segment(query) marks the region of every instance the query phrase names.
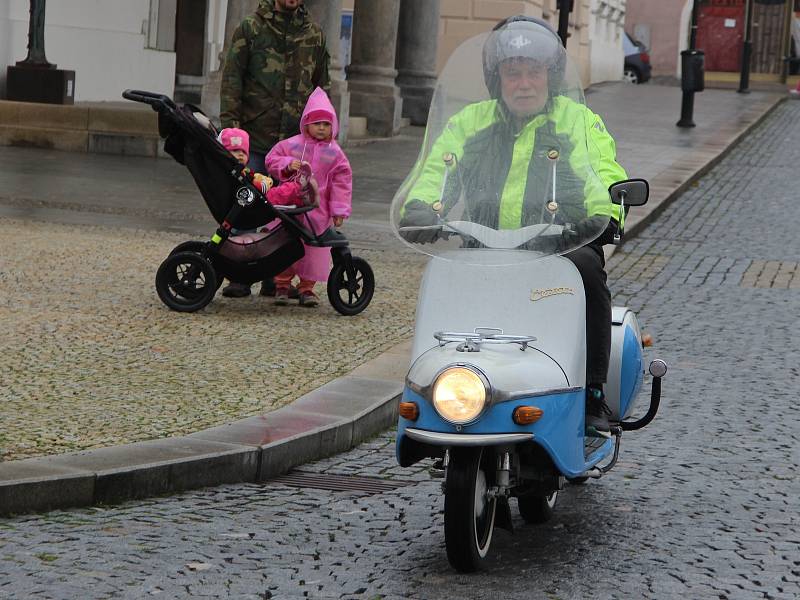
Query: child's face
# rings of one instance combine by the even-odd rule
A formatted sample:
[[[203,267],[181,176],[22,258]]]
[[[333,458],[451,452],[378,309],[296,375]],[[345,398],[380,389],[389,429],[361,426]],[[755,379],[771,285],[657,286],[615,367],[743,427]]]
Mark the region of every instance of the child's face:
[[[238,160],[240,164],[245,165],[248,161],[248,155],[242,150],[236,149],[238,150],[230,150],[231,154]]]
[[[332,127],[330,122],[323,121],[315,123],[308,124],[308,131],[310,136],[318,140],[327,140],[331,138]]]

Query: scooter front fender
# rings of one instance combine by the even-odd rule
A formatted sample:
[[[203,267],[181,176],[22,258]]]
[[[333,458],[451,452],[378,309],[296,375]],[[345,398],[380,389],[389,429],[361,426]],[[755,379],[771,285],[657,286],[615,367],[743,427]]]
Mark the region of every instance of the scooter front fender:
[[[403,402],[415,402],[419,409],[419,417],[414,421],[399,417],[396,450],[397,461],[403,466],[408,466],[427,456],[441,456],[445,448],[459,446],[484,446],[526,443],[536,443],[546,451],[561,474],[569,478],[578,477],[599,462],[613,450],[612,440],[607,440],[587,456],[584,455],[584,413],[585,391],[581,388],[522,398],[495,404],[489,407],[477,421],[459,427],[442,419],[428,400],[407,387],[403,394]],[[528,425],[517,425],[511,416],[518,406],[535,406],[543,410],[543,416],[535,423]]]

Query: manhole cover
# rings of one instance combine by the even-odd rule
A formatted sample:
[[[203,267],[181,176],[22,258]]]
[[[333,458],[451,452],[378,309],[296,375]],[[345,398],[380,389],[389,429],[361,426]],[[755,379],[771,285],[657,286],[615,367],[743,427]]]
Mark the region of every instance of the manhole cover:
[[[291,471],[286,474],[270,480],[268,484],[286,485],[292,487],[321,489],[335,491],[361,492],[375,494],[393,490],[405,486],[414,485],[419,482],[414,481],[345,475],[319,473],[300,471]]]

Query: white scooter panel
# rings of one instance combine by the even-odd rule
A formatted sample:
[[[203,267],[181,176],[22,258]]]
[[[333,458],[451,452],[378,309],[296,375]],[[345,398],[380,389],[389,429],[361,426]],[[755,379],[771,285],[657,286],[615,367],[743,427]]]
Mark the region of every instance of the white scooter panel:
[[[519,262],[518,252],[508,251],[508,264],[499,266],[502,251],[474,251],[474,259],[469,263],[447,261],[447,255],[430,261],[424,273],[420,287],[412,360],[416,361],[424,352],[439,345],[433,334],[438,331],[471,332],[478,328],[497,328],[510,335],[529,335],[537,338],[530,345],[556,362],[566,377],[568,388],[585,386],[585,296],[580,274],[571,261],[560,256],[552,256],[533,261]],[[476,264],[484,252],[490,264]],[[467,361],[471,353],[458,353]]]

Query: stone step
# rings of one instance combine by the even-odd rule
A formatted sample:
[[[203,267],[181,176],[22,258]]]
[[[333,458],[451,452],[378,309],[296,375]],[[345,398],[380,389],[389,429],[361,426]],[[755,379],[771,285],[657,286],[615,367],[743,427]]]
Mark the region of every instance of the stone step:
[[[124,102],[80,103],[73,105],[56,105],[37,103],[0,101],[0,145],[39,147],[78,152],[92,152],[144,156],[157,156],[160,152],[161,144],[157,127],[157,115],[147,106]]]

